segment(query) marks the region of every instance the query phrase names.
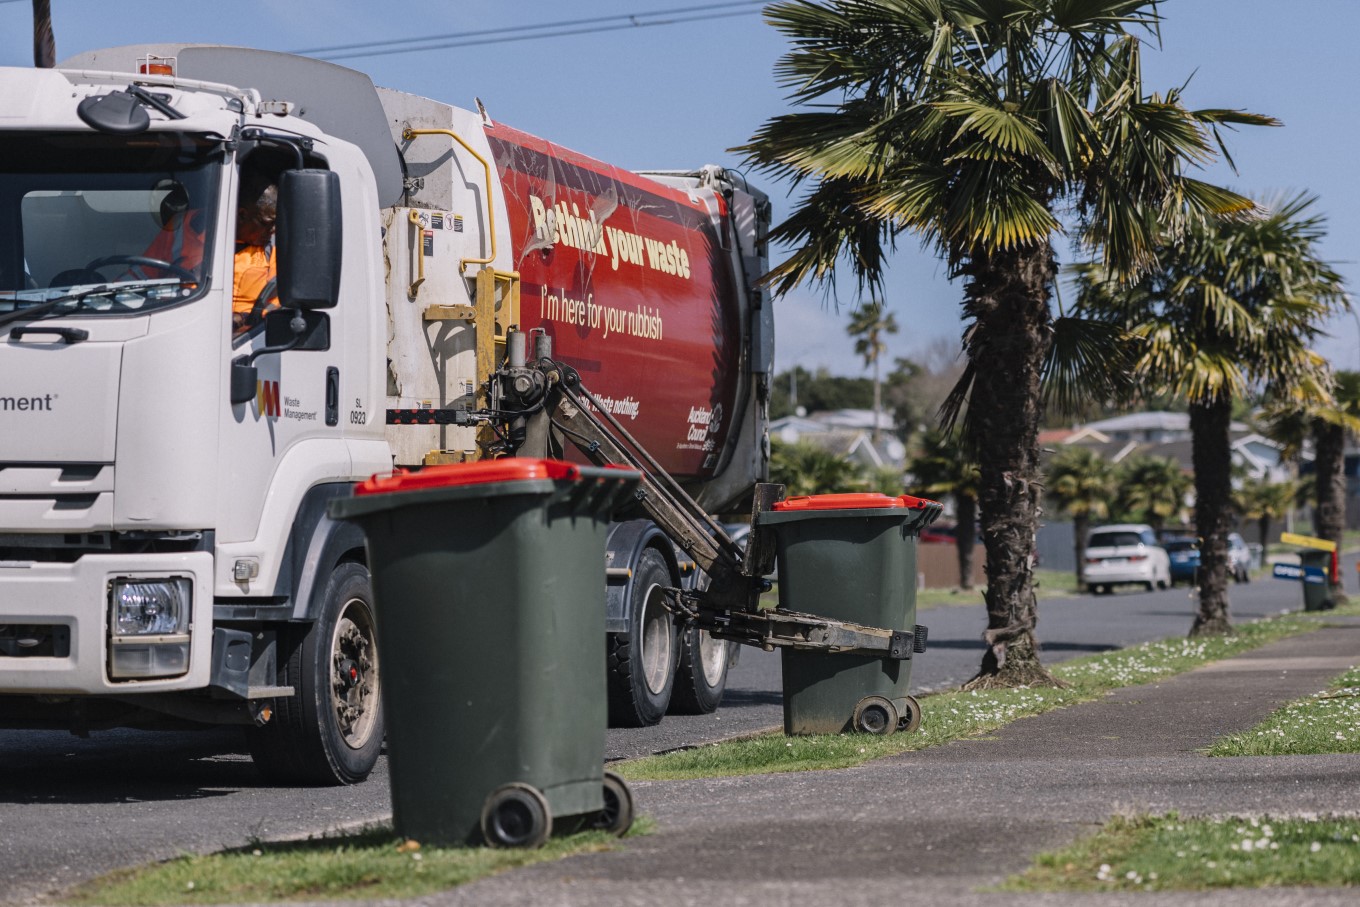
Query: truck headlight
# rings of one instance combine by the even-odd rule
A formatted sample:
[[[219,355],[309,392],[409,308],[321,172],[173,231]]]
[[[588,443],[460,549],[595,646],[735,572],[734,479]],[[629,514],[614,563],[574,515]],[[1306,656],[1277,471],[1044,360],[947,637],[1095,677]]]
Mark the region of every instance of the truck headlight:
[[[180,634],[187,632],[191,600],[191,586],[188,578],[174,578],[163,580],[118,580],[113,583],[111,625],[114,636],[134,636]]]
[[[190,579],[183,577],[161,579],[116,579],[110,586],[110,627],[109,672],[113,679],[127,679],[176,676],[188,672],[192,587]]]

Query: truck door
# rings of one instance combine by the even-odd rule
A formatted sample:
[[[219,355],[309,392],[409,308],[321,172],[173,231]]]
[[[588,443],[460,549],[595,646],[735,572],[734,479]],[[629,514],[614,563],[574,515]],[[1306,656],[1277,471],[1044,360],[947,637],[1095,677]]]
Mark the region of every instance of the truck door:
[[[257,370],[253,399],[224,407],[219,495],[218,550],[218,589],[229,583],[237,594],[271,594],[278,566],[301,496],[316,483],[347,480],[352,470],[340,415],[342,351],[329,341],[338,331],[341,308],[325,311],[280,310],[269,285],[276,266],[268,228],[272,225],[268,205],[260,205],[260,171],[277,180],[278,171],[251,169],[261,151],[247,161],[237,182],[238,203],[246,202],[236,219],[234,285],[238,295],[230,313],[232,325],[227,338],[226,364],[248,358]],[[241,304],[241,291],[259,297],[259,305]],[[255,564],[259,573],[242,582],[241,576],[251,572]],[[294,348],[287,348],[295,336],[303,339]]]

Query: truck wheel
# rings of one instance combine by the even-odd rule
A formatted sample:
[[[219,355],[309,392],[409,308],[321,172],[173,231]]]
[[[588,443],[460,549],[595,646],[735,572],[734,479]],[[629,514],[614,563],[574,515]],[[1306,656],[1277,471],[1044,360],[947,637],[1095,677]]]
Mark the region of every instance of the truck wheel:
[[[254,762],[271,782],[319,785],[351,784],[363,781],[373,768],[381,750],[384,730],[371,585],[368,571],[363,565],[347,562],[336,566],[325,587],[321,614],[289,651],[280,651],[280,684],[293,686],[294,695],[276,700],[272,721],[247,733]]]
[[[712,713],[719,707],[725,690],[733,645],[727,641],[715,639],[706,631],[690,625],[681,636],[679,664],[669,710],[673,714],[699,715]]]
[[[677,634],[673,616],[664,606],[663,589],[674,585],[665,561],[660,553],[650,548],[642,552],[631,580],[629,632],[609,634],[607,656],[609,722],[614,727],[643,727],[657,724],[665,714],[671,699],[678,653]]]

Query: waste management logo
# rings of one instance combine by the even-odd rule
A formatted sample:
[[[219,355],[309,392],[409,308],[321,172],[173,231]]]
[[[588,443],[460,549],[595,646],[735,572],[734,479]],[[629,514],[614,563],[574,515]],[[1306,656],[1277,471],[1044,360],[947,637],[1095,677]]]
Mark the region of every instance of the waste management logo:
[[[51,393],[32,396],[0,396],[0,412],[22,411],[45,412],[53,412],[53,401],[58,396]]]
[[[257,382],[257,410],[259,414],[268,418],[279,418],[281,414],[281,399],[279,382],[272,380],[262,380]]]

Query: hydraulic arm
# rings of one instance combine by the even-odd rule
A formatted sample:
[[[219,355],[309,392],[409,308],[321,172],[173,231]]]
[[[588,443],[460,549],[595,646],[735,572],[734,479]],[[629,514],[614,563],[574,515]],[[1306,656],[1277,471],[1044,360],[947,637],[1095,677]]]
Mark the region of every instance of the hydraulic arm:
[[[507,451],[537,455],[559,455],[564,437],[596,465],[627,465],[644,476],[636,493],[638,504],[677,546],[694,559],[710,580],[704,589],[668,590],[668,608],[718,638],[772,650],[776,647],[850,653],[903,660],[925,650],[925,627],[902,631],[863,626],[780,608],[761,608],[760,595],[771,587],[765,577],[774,569],[774,538],[754,520],[748,544],[743,548],[668,475],[582,382],[576,370],[552,359],[545,335],[534,335],[537,359],[526,361],[525,334],[509,334],[506,365],[493,376],[492,411],[484,415],[503,425]],[[755,488],[753,515],[769,509],[785,495],[783,485],[761,484]]]

